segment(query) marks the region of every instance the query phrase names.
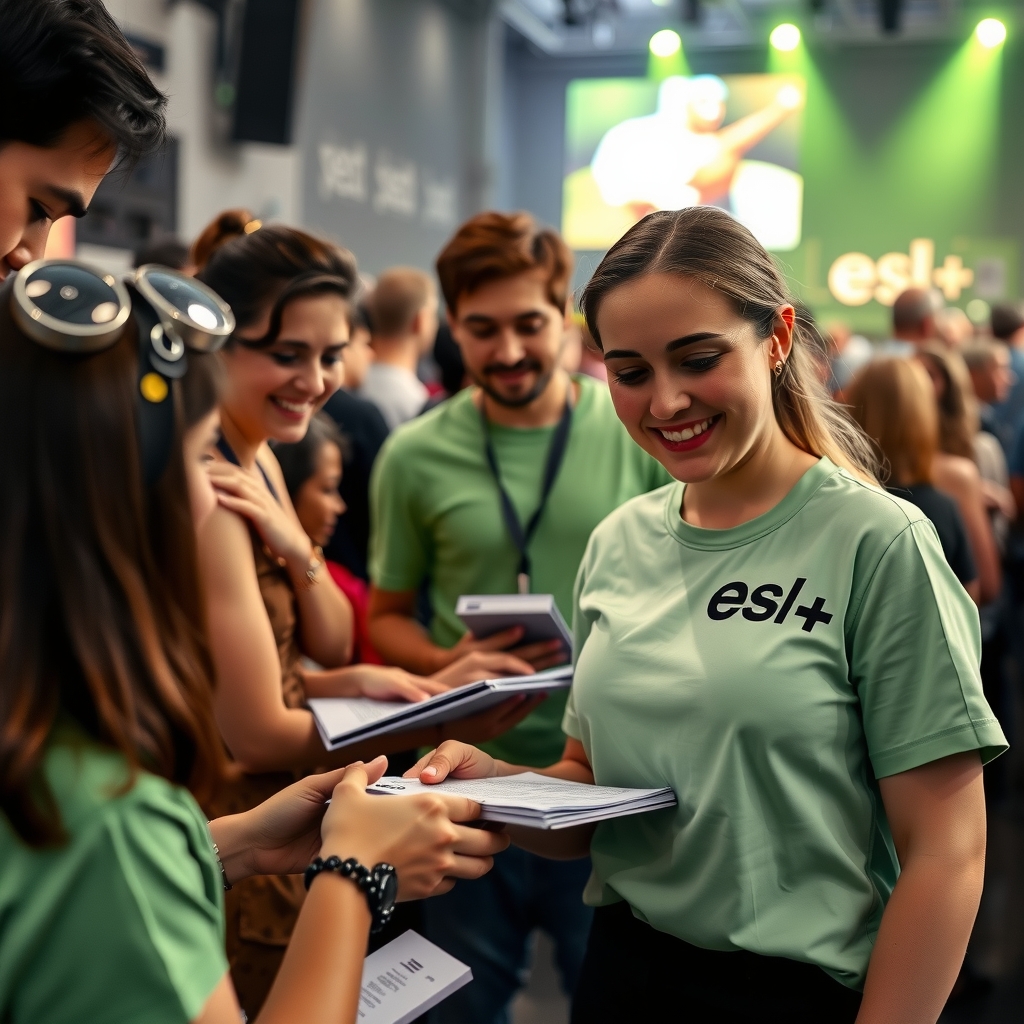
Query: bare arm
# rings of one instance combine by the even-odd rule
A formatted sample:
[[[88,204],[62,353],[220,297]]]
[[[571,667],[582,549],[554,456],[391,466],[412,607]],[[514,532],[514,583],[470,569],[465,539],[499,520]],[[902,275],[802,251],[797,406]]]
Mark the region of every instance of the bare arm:
[[[986,838],[985,802],[980,759],[975,751],[949,757],[878,781],[902,871],[885,910],[869,966],[863,1000],[856,1024],[935,1024],[960,970],[980,901],[983,884]]]
[[[561,760],[546,768],[536,768],[510,764],[494,758],[475,747],[455,741],[447,741],[426,755],[406,773],[404,777],[419,778],[424,784],[435,784],[447,778],[484,778],[514,775],[529,771],[552,777],[594,785],[594,775],[585,751],[580,741],[568,737]],[[591,841],[596,825],[592,824],[556,831],[510,826],[506,829],[514,844],[533,853],[552,859],[574,859],[589,856]]]
[[[971,461],[965,458],[947,457],[935,463],[936,485],[953,497],[958,506],[978,572],[978,600],[981,605],[997,599],[1002,586],[1000,560],[990,521],[986,511],[981,488],[981,479],[976,467]]]
[[[395,865],[401,899],[417,899],[450,890],[455,878],[478,878],[491,868],[493,855],[508,846],[506,837],[458,823],[478,818],[479,806],[467,800],[434,794],[381,801],[364,792],[369,779],[377,779],[387,765],[382,759],[373,765],[354,765],[343,771],[301,781],[250,811],[211,822],[211,831],[222,852],[225,870],[233,882],[252,873],[292,873],[305,867],[313,855],[354,857],[368,867],[385,861]],[[317,878],[303,905],[280,971],[257,1021],[261,1024],[355,1024],[364,956],[371,921],[365,897],[352,882],[330,871]],[[230,979],[226,974],[193,1024],[237,1024],[240,1014]],[[325,801],[333,792],[333,801],[325,814]]]

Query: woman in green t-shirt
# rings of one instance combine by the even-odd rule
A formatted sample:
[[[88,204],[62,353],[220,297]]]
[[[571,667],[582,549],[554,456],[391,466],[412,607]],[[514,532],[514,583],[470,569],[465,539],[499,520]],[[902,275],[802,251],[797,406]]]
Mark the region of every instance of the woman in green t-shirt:
[[[797,318],[778,267],[748,231],[719,209],[701,207],[649,215],[612,247],[584,291],[582,306],[595,340],[603,347],[615,409],[637,443],[661,462],[677,482],[626,503],[595,529],[580,567],[575,592],[576,674],[563,725],[568,738],[562,760],[545,771],[556,777],[616,786],[672,787],[678,807],[565,833],[517,832],[514,841],[550,856],[592,855],[594,868],[585,899],[598,907],[573,1011],[573,1024],[675,1019],[720,1024],[761,1021],[934,1024],[958,974],[979,902],[984,870],[985,812],[981,766],[1007,746],[980,690],[978,613],[944,559],[933,527],[919,510],[878,487],[871,444],[826,396],[814,371],[815,333]],[[464,744],[447,743],[412,769],[425,782],[523,772]]]
[[[384,922],[389,901],[447,891],[455,877],[480,877],[507,839],[462,824],[480,811],[465,800],[378,801],[365,793],[367,780],[384,772],[384,759],[307,778],[248,811],[207,823],[189,789],[202,795],[222,772],[223,753],[212,710],[211,661],[204,633],[193,529],[217,504],[205,465],[217,433],[215,356],[188,351],[188,372],[181,381],[140,370],[135,323],[113,329],[110,317],[127,315],[127,292],[86,267],[29,264],[0,287],[0,766],[0,1019],[9,1024],[136,1022],[148,1024],[236,1024],[241,1019],[224,952],[224,887],[254,874],[301,872],[317,854],[328,860],[310,875],[310,891],[259,1022],[355,1021],[370,922]],[[68,301],[67,319],[58,321],[32,301],[44,295]],[[140,336],[179,360],[186,354],[149,326]],[[170,432],[146,431],[159,421],[147,409],[170,401]],[[118,301],[86,301],[90,287]],[[90,350],[80,336],[106,332]],[[157,369],[169,373],[168,363],[146,355]]]

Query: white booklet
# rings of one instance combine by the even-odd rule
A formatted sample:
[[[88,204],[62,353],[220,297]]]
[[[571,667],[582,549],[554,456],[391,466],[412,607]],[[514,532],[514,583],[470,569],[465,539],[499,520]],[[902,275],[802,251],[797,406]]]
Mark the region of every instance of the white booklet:
[[[567,658],[572,652],[572,635],[551,594],[498,594],[494,595],[462,595],[457,601],[456,614],[466,627],[479,639],[515,626],[523,626],[524,634],[519,643],[524,644],[556,639],[560,639],[564,644]]]
[[[600,786],[563,780],[527,772],[515,775],[484,779],[458,780],[448,779],[438,784],[426,785],[414,779],[385,777],[368,787],[368,792],[380,795],[408,794],[433,791],[468,797],[482,805],[481,819],[546,829],[557,829],[640,813],[676,805],[676,798],[671,788],[645,789]]]
[[[369,1024],[408,1024],[472,980],[472,973],[469,967],[413,931],[410,930],[367,957],[364,964],[357,1020]]]
[[[384,734],[452,721],[480,713],[516,694],[535,694],[567,689],[571,684],[573,670],[571,664],[529,675],[504,677],[467,684],[415,703],[377,700],[369,698],[312,698],[308,702],[324,744],[330,750]]]

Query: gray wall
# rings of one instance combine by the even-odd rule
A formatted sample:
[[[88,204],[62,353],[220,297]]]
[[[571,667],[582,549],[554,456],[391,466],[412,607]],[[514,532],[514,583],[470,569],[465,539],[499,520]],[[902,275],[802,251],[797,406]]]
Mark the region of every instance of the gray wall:
[[[331,236],[355,252],[363,269],[373,274],[397,263],[430,267],[437,252],[461,219],[487,202],[490,174],[486,157],[485,109],[494,90],[488,77],[488,56],[494,54],[494,29],[487,18],[435,0],[312,0],[306,28],[297,138],[302,154],[303,222],[312,229]]]

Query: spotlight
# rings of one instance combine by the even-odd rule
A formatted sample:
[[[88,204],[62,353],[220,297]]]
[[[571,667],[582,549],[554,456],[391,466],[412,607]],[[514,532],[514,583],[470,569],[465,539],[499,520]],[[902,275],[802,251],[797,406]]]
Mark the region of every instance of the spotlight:
[[[975,35],[979,43],[986,48],[994,48],[1002,44],[1006,40],[1007,31],[1003,22],[993,18],[987,18],[979,22],[975,30]]]
[[[797,26],[789,23],[784,23],[775,27],[769,37],[770,44],[777,50],[786,52],[794,50],[799,44],[801,40],[801,32]]]
[[[669,57],[677,53],[681,48],[682,42],[678,33],[670,29],[664,29],[654,33],[649,42],[649,49],[654,56],[662,58]]]

